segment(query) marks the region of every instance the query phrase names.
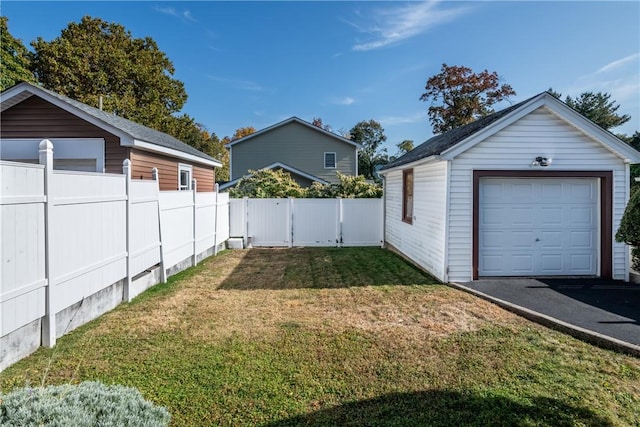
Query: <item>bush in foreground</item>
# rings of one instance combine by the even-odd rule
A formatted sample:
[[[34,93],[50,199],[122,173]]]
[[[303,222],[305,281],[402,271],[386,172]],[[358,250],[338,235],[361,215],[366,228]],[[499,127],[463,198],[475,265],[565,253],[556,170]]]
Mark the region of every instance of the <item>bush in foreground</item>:
[[[165,426],[169,425],[170,415],[166,409],[146,401],[137,389],[118,385],[107,385],[97,382],[84,382],[78,385],[65,384],[65,385],[42,387],[25,387],[6,394],[0,394],[0,426],[75,426],[79,427],[90,426],[114,427],[118,426]]]

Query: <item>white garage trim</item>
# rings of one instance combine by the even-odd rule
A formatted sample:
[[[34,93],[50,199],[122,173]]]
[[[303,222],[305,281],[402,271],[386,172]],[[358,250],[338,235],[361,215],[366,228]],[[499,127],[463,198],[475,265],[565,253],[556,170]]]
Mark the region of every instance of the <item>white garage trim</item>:
[[[474,280],[483,275],[505,276],[556,275],[599,275],[603,277],[611,278],[612,272],[612,171],[473,171],[473,173],[473,276]],[[574,264],[571,268],[569,243],[557,244],[555,249],[542,249],[540,241],[536,242],[535,232],[541,232],[543,228],[540,224],[533,226],[529,234],[525,228],[518,229],[521,245],[515,244],[512,248],[501,247],[500,239],[504,237],[499,225],[481,225],[481,210],[488,205],[481,203],[483,183],[503,183],[508,186],[513,184],[517,178],[519,182],[540,186],[542,182],[572,184],[588,182],[593,193],[587,198],[594,198],[591,205],[583,200],[580,208],[591,209],[588,214],[597,216],[594,222],[582,229],[578,226],[565,232],[559,227],[545,235],[549,239],[568,239],[567,235],[575,231],[575,235],[588,240],[583,244],[593,246],[590,256],[586,251],[574,250]],[[500,259],[503,250],[510,250],[522,260],[521,265],[498,266],[500,262],[511,262],[508,256]],[[540,210],[529,200],[518,206],[525,208],[528,206]],[[493,265],[488,265],[492,260],[484,256],[482,245],[487,253],[495,257]],[[539,265],[543,258],[551,262],[545,266]],[[495,232],[493,236],[481,235],[483,231]],[[494,241],[487,245],[486,239],[494,237]],[[572,209],[568,204],[563,204],[568,209]],[[496,248],[487,248],[493,243]],[[550,179],[544,182],[539,178]],[[507,233],[512,232],[505,226]],[[498,180],[490,180],[493,178],[503,178]],[[565,224],[571,221],[565,218]],[[558,206],[562,208],[561,202]]]

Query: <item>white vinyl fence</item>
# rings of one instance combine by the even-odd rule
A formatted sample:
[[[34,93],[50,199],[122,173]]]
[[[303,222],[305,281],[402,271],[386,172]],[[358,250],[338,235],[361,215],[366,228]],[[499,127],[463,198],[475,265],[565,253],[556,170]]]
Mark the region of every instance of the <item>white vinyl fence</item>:
[[[157,282],[166,280],[167,275],[195,264],[201,259],[212,254],[228,239],[229,200],[227,194],[188,191],[160,192],[156,172],[154,181],[131,180],[128,159],[121,175],[52,170],[52,144],[45,140],[41,145],[40,165],[0,161],[0,221],[2,241],[0,248],[0,370],[32,352],[41,345],[54,346],[57,337],[140,293]]]
[[[311,246],[379,246],[383,245],[383,199],[243,199],[230,199],[230,237],[243,237],[245,245],[274,247]]]

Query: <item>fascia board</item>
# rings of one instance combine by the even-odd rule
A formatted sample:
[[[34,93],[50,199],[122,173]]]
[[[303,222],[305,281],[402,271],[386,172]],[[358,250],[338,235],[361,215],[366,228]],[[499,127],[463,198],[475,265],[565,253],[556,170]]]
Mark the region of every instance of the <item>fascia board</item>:
[[[209,166],[218,167],[218,168],[222,167],[222,163],[208,160],[206,159],[176,150],[140,140],[134,139],[132,142],[131,147],[143,150],[167,155],[196,163],[205,164]]]
[[[413,161],[414,162],[407,163],[394,167],[377,172],[382,175],[386,175],[388,173],[394,172],[398,171],[412,168],[437,161],[446,160],[439,155],[433,155],[424,158]]]

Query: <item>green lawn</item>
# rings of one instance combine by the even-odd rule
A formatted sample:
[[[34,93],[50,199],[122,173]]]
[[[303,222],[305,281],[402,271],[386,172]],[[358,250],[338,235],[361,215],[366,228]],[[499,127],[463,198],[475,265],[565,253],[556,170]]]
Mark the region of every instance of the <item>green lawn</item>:
[[[640,359],[604,350],[532,323],[477,298],[439,284],[392,253],[378,248],[307,249],[258,249],[224,252],[152,289],[133,301],[59,339],[56,349],[42,349],[0,374],[0,386],[3,393],[23,385],[50,384],[95,380],[137,387],[147,399],[169,408],[174,426],[222,425],[247,426],[327,425],[413,425],[640,426]]]

